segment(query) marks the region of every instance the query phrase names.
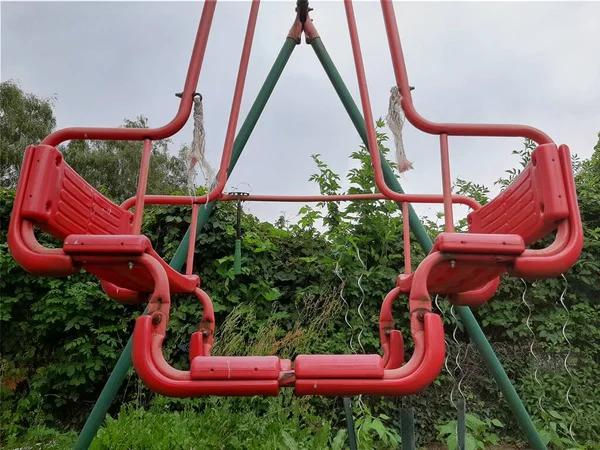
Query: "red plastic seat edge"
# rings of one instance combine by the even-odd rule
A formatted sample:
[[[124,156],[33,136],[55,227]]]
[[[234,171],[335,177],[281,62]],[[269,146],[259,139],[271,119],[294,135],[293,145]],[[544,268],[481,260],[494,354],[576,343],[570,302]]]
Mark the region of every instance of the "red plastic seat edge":
[[[35,146],[28,146],[25,151],[21,171],[17,185],[16,194],[10,219],[7,239],[10,252],[15,261],[28,272],[38,276],[44,276],[63,277],[77,273],[80,269],[74,266],[71,258],[65,255],[62,249],[49,249],[40,245],[34,235],[33,224],[23,219],[22,214],[22,207]]]
[[[190,370],[190,378],[197,380],[278,380],[281,368],[280,359],[276,356],[197,356],[191,361]]]
[[[346,355],[299,355],[295,358],[294,365],[294,372],[297,379],[319,379],[323,378],[348,379],[382,378],[384,373],[383,359],[377,354],[359,355],[350,354]]]
[[[301,396],[315,395],[330,396],[373,395],[396,396],[403,396],[415,394],[431,384],[440,372],[443,366],[445,355],[445,344],[443,324],[440,316],[433,313],[427,313],[424,318],[426,351],[423,361],[415,371],[403,378],[395,379],[354,379],[350,380],[332,379],[307,379],[297,380],[295,384],[295,396]]]
[[[485,254],[520,255],[525,251],[525,244],[521,236],[514,234],[446,233],[441,233],[437,237],[434,243],[433,251],[447,252],[452,253]]]
[[[138,318],[134,329],[132,355],[133,364],[137,373],[146,386],[155,392],[165,396],[182,398],[187,397],[197,397],[209,395],[228,396],[252,396],[256,395],[277,396],[279,392],[279,384],[277,380],[239,380],[235,381],[215,380],[192,380],[188,372],[184,372],[189,379],[175,379],[165,376],[157,367],[152,356],[153,352],[152,348],[153,334],[152,318],[148,315],[143,315]]]
[[[565,245],[553,252],[537,251],[529,251],[515,261],[511,274],[527,279],[552,278],[557,277],[566,272],[578,261],[583,248],[583,230],[577,196],[575,183],[572,170],[570,152],[568,146],[562,144],[559,148],[559,156],[566,189],[569,210],[568,225],[568,234]]]

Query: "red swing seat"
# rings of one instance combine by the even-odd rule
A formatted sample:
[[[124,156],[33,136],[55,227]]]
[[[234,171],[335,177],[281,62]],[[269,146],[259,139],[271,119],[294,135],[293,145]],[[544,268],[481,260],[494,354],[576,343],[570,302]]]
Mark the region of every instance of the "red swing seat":
[[[126,303],[146,301],[146,296],[154,291],[154,280],[145,266],[131,263],[130,257],[145,253],[158,261],[167,274],[170,291],[174,293],[192,293],[199,285],[199,278],[195,275],[184,275],[170,267],[154,250],[148,238],[141,235],[132,235],[133,214],[110,201],[91,186],[66,163],[58,150],[50,145],[30,146],[26,148],[9,228],[8,241],[11,252],[16,261],[29,272],[41,276],[66,276],[76,273],[82,268],[99,277],[106,292],[115,299]],[[40,245],[34,234],[34,226],[63,242],[63,248],[49,249]]]
[[[467,215],[469,233],[442,233],[435,239],[433,249],[415,272],[408,275],[400,275],[397,284],[406,292],[410,292],[419,271],[428,270],[427,277],[421,280],[418,295],[422,295],[424,291],[434,294],[449,295],[455,304],[475,306],[487,301],[493,296],[499,283],[499,276],[506,272],[525,279],[548,278],[556,277],[568,270],[578,260],[583,244],[583,234],[568,146],[557,147],[553,144],[542,144],[532,152],[531,161],[511,184],[492,201]],[[557,230],[555,242],[545,249],[533,250],[528,248]],[[430,266],[427,262],[428,258],[438,258],[438,262]]]

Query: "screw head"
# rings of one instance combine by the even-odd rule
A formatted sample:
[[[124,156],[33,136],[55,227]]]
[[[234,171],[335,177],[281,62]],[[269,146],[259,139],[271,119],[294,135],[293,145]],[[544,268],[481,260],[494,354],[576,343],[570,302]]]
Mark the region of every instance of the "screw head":
[[[159,312],[157,312],[152,315],[152,322],[155,326],[156,325],[160,323],[162,319],[162,314]]]

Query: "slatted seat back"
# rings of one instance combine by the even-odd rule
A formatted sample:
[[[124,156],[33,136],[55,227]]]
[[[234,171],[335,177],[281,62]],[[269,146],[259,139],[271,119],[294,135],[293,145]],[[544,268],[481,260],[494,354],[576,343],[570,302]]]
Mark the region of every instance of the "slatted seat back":
[[[569,210],[566,191],[557,146],[553,144],[543,144],[533,151],[530,162],[513,182],[496,198],[481,208],[468,215],[469,232],[487,234],[516,234],[522,237],[526,245],[531,245],[549,234],[557,228],[558,224],[569,216]]]
[[[90,185],[65,162],[60,152],[53,147],[41,145],[28,148],[25,157],[31,160],[30,170],[25,180],[25,194],[21,212],[21,216],[49,234],[63,241],[69,234],[115,235],[132,234],[133,213],[125,210],[109,200]]]

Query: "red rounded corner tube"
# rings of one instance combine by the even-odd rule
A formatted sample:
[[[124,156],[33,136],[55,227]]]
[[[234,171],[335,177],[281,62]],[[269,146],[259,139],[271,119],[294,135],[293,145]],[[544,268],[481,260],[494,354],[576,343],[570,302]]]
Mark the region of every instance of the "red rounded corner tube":
[[[141,294],[139,292],[130,290],[129,289],[121,288],[114,284],[100,279],[100,283],[103,290],[110,298],[122,304],[129,305],[139,304],[143,303],[147,301],[147,295]]]
[[[38,276],[65,277],[77,273],[80,269],[73,264],[72,258],[64,254],[63,249],[53,249],[42,246],[35,237],[33,224],[22,217],[22,208],[34,150],[36,146],[27,146],[25,153],[17,187],[16,194],[10,219],[7,239],[10,252],[16,262],[28,272]]]
[[[500,283],[500,277],[497,277],[492,280],[481,287],[470,291],[459,293],[454,295],[450,295],[450,301],[454,304],[460,306],[478,307],[487,302],[495,295]]]
[[[163,359],[168,368],[164,367],[160,368],[155,360],[156,350],[152,347],[160,346],[163,338],[154,332],[151,315],[143,315],[138,318],[134,329],[132,354],[133,364],[140,378],[148,388],[157,393],[171,397],[197,397],[210,395],[227,396],[252,396],[256,395],[277,396],[279,392],[279,380],[238,380],[234,381],[216,380],[192,380],[189,371],[180,371],[173,368]],[[159,351],[161,358],[163,351]]]
[[[296,380],[295,387],[296,396],[320,395],[325,396],[346,396],[363,394],[368,395],[401,396],[411,395],[420,391],[432,383],[440,372],[443,366],[445,355],[445,344],[443,324],[440,316],[434,313],[427,313],[424,318],[424,331],[425,353],[420,365],[413,371],[402,378],[364,379],[308,379]]]

